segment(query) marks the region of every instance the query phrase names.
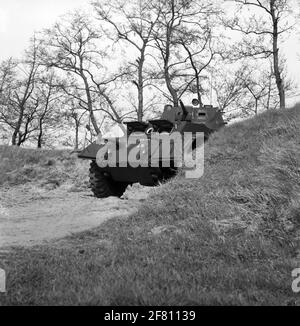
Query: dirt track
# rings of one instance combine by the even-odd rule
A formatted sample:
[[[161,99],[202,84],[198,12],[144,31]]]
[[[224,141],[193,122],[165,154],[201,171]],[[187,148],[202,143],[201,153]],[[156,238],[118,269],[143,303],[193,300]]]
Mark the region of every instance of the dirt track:
[[[122,199],[112,197],[104,199],[96,199],[89,191],[75,192],[70,192],[67,188],[61,187],[51,191],[39,188],[22,186],[4,190],[0,190],[0,247],[14,246],[17,245],[25,246],[32,245],[56,238],[60,238],[70,234],[86,230],[98,226],[105,221],[113,217],[126,216],[136,211],[143,201],[148,195],[150,189],[141,187],[135,188],[129,188]]]

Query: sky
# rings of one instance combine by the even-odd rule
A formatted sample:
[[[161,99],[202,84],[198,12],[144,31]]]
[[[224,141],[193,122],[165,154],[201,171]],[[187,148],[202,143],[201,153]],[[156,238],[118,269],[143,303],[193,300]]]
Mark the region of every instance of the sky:
[[[10,56],[20,56],[27,45],[29,39],[33,34],[36,31],[49,27],[62,15],[78,7],[84,7],[88,5],[90,1],[88,0],[0,0],[0,60],[4,59]]]
[[[91,0],[0,0],[0,61],[11,56],[16,57],[20,57],[27,46],[30,38],[34,32],[49,27],[57,21],[60,16],[77,8],[87,8]],[[287,64],[290,78],[291,77],[298,86],[298,92],[300,96],[300,33],[294,34],[285,41],[284,48],[284,54],[287,59]]]

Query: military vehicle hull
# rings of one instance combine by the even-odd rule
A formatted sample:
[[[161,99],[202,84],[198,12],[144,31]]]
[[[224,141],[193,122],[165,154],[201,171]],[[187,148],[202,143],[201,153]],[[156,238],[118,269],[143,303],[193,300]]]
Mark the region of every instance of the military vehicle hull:
[[[155,134],[159,136],[163,133],[171,135],[176,132],[181,134],[190,133],[196,137],[197,133],[204,133],[204,140],[208,139],[209,135],[215,131],[220,129],[225,124],[222,117],[222,113],[211,107],[210,108],[202,109],[191,107],[185,107],[181,102],[181,108],[174,108],[170,106],[166,106],[163,114],[162,119],[143,122],[132,121],[127,123],[127,134],[114,140],[119,145],[114,149],[115,161],[115,165],[102,165],[99,161],[99,151],[103,150],[106,143],[110,139],[104,139],[104,142],[100,143],[94,142],[87,147],[79,154],[79,158],[91,160],[90,177],[90,185],[96,197],[102,198],[110,196],[122,196],[128,184],[139,183],[146,186],[155,186],[162,180],[168,179],[176,174],[176,160],[181,158],[176,157],[174,146],[170,145],[170,152],[167,158],[161,157],[161,144],[158,142],[155,149],[150,141]],[[124,139],[136,135],[141,138],[139,143],[125,149],[129,152],[133,147],[140,146],[144,142],[149,150],[146,157],[141,162],[140,166],[134,166],[120,158],[120,146],[125,142]],[[195,149],[197,143],[194,137],[191,146],[191,150]],[[153,153],[160,153],[153,160]],[[169,164],[165,164],[167,160]]]

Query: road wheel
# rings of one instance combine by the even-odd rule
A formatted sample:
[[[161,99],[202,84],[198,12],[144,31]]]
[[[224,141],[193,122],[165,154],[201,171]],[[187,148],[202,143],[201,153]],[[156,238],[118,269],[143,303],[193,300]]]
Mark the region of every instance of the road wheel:
[[[99,168],[96,162],[93,161],[90,166],[90,186],[94,194],[97,198],[104,198],[112,196],[121,197],[125,191],[128,185],[127,183],[120,182],[116,182],[113,180],[109,178],[105,177]]]

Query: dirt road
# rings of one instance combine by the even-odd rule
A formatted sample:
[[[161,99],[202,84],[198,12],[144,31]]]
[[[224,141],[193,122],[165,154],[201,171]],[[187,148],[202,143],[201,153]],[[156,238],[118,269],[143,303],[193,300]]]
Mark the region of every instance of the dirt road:
[[[150,189],[141,187],[130,187],[125,194],[122,199],[112,197],[104,199],[98,199],[92,196],[91,191],[71,192],[67,186],[50,191],[37,187],[20,186],[8,189],[4,189],[0,190],[0,247],[14,246],[17,245],[25,246],[32,245],[56,238],[60,238],[70,234],[86,230],[98,226],[105,221],[111,218],[120,216],[125,217],[136,211],[148,195]]]

